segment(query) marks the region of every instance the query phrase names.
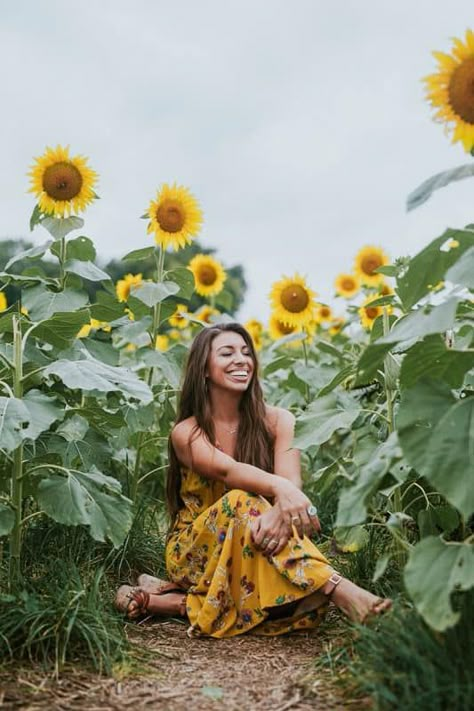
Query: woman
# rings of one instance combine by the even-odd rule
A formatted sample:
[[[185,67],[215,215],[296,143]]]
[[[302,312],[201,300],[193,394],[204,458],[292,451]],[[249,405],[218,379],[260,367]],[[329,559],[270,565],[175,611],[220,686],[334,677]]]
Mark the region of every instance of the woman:
[[[166,562],[170,583],[145,575],[139,577],[139,588],[121,587],[115,603],[131,618],[146,614],[189,616],[190,634],[227,637],[253,630],[263,634],[276,634],[317,626],[330,600],[355,620],[362,621],[371,613],[380,613],[390,606],[390,601],[378,598],[338,574],[308,537],[321,529],[316,509],[301,489],[299,452],[292,448],[294,417],[284,409],[265,405],[257,373],[257,360],[251,337],[240,324],[228,323],[205,328],[196,337],[191,347],[184,378],[177,421],[170,438],[170,462],[167,486],[167,499],[172,522],[166,550]]]

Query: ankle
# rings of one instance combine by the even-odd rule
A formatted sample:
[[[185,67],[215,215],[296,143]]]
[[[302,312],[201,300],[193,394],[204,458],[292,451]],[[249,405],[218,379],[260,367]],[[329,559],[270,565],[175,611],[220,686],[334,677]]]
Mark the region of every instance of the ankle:
[[[333,572],[325,584],[320,590],[323,594],[327,596],[330,601],[336,588],[341,582],[344,578],[340,574],[335,571]]]

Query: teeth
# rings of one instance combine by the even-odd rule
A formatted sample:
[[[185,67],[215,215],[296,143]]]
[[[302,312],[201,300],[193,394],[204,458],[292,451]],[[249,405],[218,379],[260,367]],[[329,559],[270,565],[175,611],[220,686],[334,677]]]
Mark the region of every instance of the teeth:
[[[247,371],[231,371],[230,374],[236,376],[246,376],[248,375]]]

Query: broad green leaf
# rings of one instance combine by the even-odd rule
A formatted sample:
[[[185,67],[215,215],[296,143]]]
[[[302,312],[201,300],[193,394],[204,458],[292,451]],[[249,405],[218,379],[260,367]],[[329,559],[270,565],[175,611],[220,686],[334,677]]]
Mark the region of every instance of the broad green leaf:
[[[458,388],[462,385],[466,372],[474,367],[474,351],[460,351],[447,348],[442,337],[433,335],[416,344],[409,350],[404,359],[401,367],[400,380],[402,388],[412,387],[421,377],[430,377],[443,380],[453,388]]]
[[[57,421],[63,419],[65,412],[64,407],[55,397],[51,397],[36,389],[27,392],[23,398],[23,402],[27,409],[30,415],[30,422],[28,428],[24,430],[24,437],[28,439],[35,440],[43,432],[49,429],[52,424]]]
[[[66,218],[56,217],[48,217],[41,219],[40,224],[56,239],[60,239],[64,237],[72,231],[83,227],[85,221],[81,218],[76,216],[71,216]]]
[[[460,298],[452,297],[445,302],[437,306],[420,308],[410,313],[405,317],[396,323],[387,335],[379,339],[379,343],[392,343],[398,341],[402,341],[414,338],[421,338],[431,334],[440,333],[452,328],[455,320],[457,306]]]
[[[365,522],[367,515],[367,508],[371,499],[378,490],[385,476],[390,470],[391,466],[401,458],[402,454],[397,441],[396,433],[392,433],[389,438],[375,449],[366,463],[358,469],[354,484],[343,489],[339,499],[336,525],[344,527],[356,525]]]
[[[67,272],[74,273],[87,280],[96,282],[112,280],[111,279],[110,275],[100,269],[91,261],[84,261],[76,259],[68,259],[64,265],[64,270]]]
[[[175,295],[186,301],[190,300],[194,292],[195,285],[194,276],[191,270],[185,267],[178,267],[178,268],[171,270],[166,273],[166,280],[178,284],[179,288],[179,292]]]
[[[139,261],[143,260],[148,259],[153,256],[156,249],[155,247],[147,247],[136,250],[133,250],[122,257],[122,261],[126,262],[129,261]]]
[[[75,259],[83,261],[89,261],[93,262],[96,258],[96,250],[92,241],[87,236],[80,236],[76,238],[68,240],[66,248],[66,259]]]
[[[96,294],[96,303],[89,306],[92,318],[109,323],[125,316],[124,304],[119,302],[115,297],[115,296],[103,290],[99,290]]]
[[[148,330],[151,330],[152,322],[151,316],[146,316],[138,321],[130,321],[117,330],[118,335],[127,342],[133,343],[136,345],[143,345],[146,343],[150,344],[150,339],[148,335]],[[143,342],[143,335],[148,336]]]
[[[86,292],[70,289],[66,289],[62,291],[54,291],[46,289],[42,286],[37,286],[24,290],[22,296],[22,303],[28,310],[29,318],[33,321],[40,321],[50,318],[54,313],[73,312],[86,306],[88,302],[88,296]]]
[[[328,384],[334,377],[336,373],[336,369],[327,365],[323,365],[310,362],[306,365],[303,360],[297,360],[294,364],[293,373],[302,381],[317,391]]]
[[[467,228],[463,230],[448,230],[438,238],[433,241],[424,249],[411,259],[407,270],[397,281],[397,292],[406,310],[408,310],[433,289],[440,281],[444,279],[447,271],[462,255],[469,248],[474,245],[474,231]],[[444,251],[441,249],[448,241],[453,239],[460,243],[457,248]]]
[[[469,163],[436,174],[423,182],[413,191],[408,195],[406,207],[408,212],[418,207],[428,200],[434,191],[446,186],[455,181],[458,181],[474,175],[474,165]]]
[[[450,281],[450,282],[464,286],[472,290],[474,289],[474,246],[465,252],[461,257],[446,273],[446,280]]]
[[[271,361],[264,367],[263,374],[266,377],[279,370],[284,369],[288,369],[294,363],[294,359],[285,355],[281,355],[283,356],[278,356]]]
[[[297,419],[293,447],[300,449],[305,449],[310,446],[323,444],[339,429],[349,429],[360,413],[360,408],[356,400],[346,393],[338,392],[327,395],[313,401],[304,414]]]
[[[228,291],[224,289],[215,297],[216,301],[216,307],[223,311],[230,312],[232,309],[234,301],[233,295]]]
[[[459,400],[453,395],[448,385],[443,382],[430,379],[421,379],[414,386],[404,391],[397,416],[397,427],[401,446],[407,462],[429,481],[439,492],[467,518],[474,510],[474,486],[472,485],[474,472],[474,396]]]
[[[149,307],[152,307],[165,300],[165,299],[178,293],[180,289],[179,285],[173,282],[169,281],[158,283],[144,281],[138,286],[132,288],[131,295],[141,301]]]
[[[33,247],[22,252],[15,254],[7,263],[4,268],[5,271],[8,271],[11,266],[15,263],[21,260],[26,259],[32,259],[42,257],[50,247],[52,243],[52,240],[48,240],[41,245]]]
[[[144,361],[147,365],[155,367],[159,370],[164,378],[172,388],[178,390],[180,386],[183,367],[188,351],[186,347],[181,344],[177,344],[165,352],[157,351],[150,349],[147,353],[143,354]]]
[[[0,536],[4,536],[9,534],[13,527],[15,521],[15,517],[14,510],[9,506],[5,504],[0,502]]]
[[[130,370],[123,367],[113,367],[92,358],[83,360],[73,361],[58,359],[44,370],[44,377],[51,379],[53,375],[58,378],[68,387],[72,389],[80,389],[86,392],[98,392],[102,393],[119,392],[124,400],[136,400],[146,404],[153,399],[153,394],[148,385]]]
[[[25,438],[25,432],[30,422],[31,415],[21,399],[4,397],[0,396],[0,449],[10,452],[17,448]]]
[[[30,336],[37,338],[50,344],[61,350],[66,349],[75,338],[83,325],[90,322],[90,314],[87,309],[83,309],[72,313],[56,313],[52,317],[37,324],[30,332]]]
[[[438,631],[442,632],[456,624],[460,617],[460,613],[454,611],[451,605],[451,594],[457,590],[465,591],[474,586],[474,546],[463,543],[448,543],[437,537],[427,537],[420,541],[412,550],[404,572],[404,577],[406,588],[418,611],[429,626]]]
[[[85,472],[69,470],[59,474],[53,470],[49,470],[49,475],[40,481],[37,488],[38,503],[42,510],[57,522],[69,525],[84,525],[89,527],[91,535],[95,540],[105,542],[108,538],[116,548],[122,543],[131,525],[132,519],[131,501],[121,494],[119,481],[107,476],[96,470]],[[46,466],[41,472],[46,475],[48,470]]]
[[[70,442],[84,439],[85,436],[89,428],[89,424],[86,418],[76,414],[70,417],[69,417],[57,427],[56,434],[61,436],[66,440]]]

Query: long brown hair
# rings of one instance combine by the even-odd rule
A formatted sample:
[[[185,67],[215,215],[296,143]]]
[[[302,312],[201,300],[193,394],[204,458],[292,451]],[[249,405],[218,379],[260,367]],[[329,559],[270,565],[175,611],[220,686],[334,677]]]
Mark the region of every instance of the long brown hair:
[[[194,434],[203,431],[212,444],[216,446],[216,440],[210,400],[206,383],[206,373],[213,340],[221,333],[230,331],[238,334],[244,339],[254,363],[254,371],[248,387],[243,393],[239,404],[240,420],[234,457],[238,461],[254,465],[268,472],[273,472],[273,456],[274,436],[266,424],[265,407],[261,386],[257,375],[258,361],[251,336],[240,324],[231,322],[212,325],[203,329],[194,339],[187,360],[179,403],[176,424],[192,416],[196,418],[196,426],[190,438],[190,443]],[[172,525],[183,503],[180,495],[181,481],[181,467],[169,437],[169,464],[166,491],[167,505]]]

